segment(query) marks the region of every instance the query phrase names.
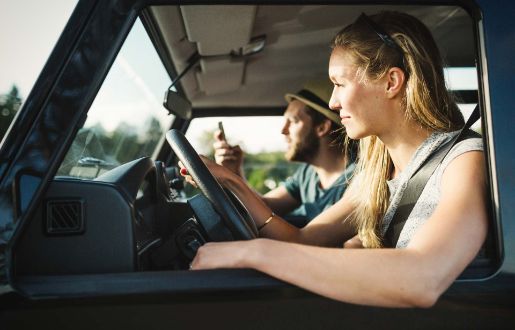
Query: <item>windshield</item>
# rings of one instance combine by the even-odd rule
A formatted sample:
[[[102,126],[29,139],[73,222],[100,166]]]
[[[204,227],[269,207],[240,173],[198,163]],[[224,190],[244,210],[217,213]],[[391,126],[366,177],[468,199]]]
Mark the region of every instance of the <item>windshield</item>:
[[[158,145],[162,142],[163,132],[168,129],[173,118],[158,101],[162,99],[162,93],[170,84],[170,79],[151,42],[139,18],[127,38],[88,113],[88,117],[83,127],[78,133],[63,163],[58,171],[57,175],[81,178],[95,178],[108,170],[132,160],[145,156],[152,156]]]

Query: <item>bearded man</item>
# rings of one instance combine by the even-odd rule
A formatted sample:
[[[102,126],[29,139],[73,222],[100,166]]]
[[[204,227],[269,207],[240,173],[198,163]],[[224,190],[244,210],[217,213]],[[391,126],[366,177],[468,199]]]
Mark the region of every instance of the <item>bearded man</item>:
[[[287,179],[286,183],[261,196],[264,202],[276,213],[288,219],[295,225],[301,227],[340,199],[347,186],[355,166],[354,161],[356,157],[355,144],[351,143],[345,148],[342,142],[346,137],[338,115],[329,109],[328,104],[332,91],[332,84],[327,79],[310,81],[297,93],[285,94],[288,105],[283,116],[285,120],[281,133],[285,136],[288,147],[284,157],[289,161],[294,161],[303,163],[293,175]],[[215,136],[215,161],[244,178],[243,167],[243,152],[239,146],[232,146],[227,143],[221,131],[216,131]]]

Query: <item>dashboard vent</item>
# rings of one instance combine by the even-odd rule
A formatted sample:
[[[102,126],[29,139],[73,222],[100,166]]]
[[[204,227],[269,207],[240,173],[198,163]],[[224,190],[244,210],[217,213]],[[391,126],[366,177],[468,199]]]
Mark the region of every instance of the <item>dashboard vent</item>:
[[[47,201],[46,208],[46,234],[51,235],[66,235],[79,234],[83,233],[85,229],[84,216],[84,202],[81,200],[53,200]]]

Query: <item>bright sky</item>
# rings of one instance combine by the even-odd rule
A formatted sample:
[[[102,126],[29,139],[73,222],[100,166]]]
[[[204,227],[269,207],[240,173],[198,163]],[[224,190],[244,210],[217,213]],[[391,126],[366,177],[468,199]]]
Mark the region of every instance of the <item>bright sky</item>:
[[[2,48],[0,52],[0,94],[8,92],[14,83],[18,86],[21,96],[25,99],[43,67],[77,2],[76,0],[53,0],[49,1],[29,0],[1,0],[0,5],[0,44]]]

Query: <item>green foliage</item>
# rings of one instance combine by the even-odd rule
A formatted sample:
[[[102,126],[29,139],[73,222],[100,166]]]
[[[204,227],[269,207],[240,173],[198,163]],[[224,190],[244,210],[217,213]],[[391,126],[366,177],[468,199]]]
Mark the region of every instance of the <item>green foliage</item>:
[[[22,101],[17,87],[14,84],[8,94],[0,95],[0,140],[2,139],[10,125],[14,117],[21,105]]]
[[[199,138],[198,136],[198,150],[196,150],[198,153],[209,157],[214,159],[214,154],[213,143],[215,142],[214,135],[215,130],[211,130],[205,130]]]
[[[286,161],[282,152],[269,152],[265,153],[249,154],[245,155],[244,171],[250,186],[251,186],[257,191],[263,194],[277,187],[293,174],[299,165],[298,163],[293,163]]]
[[[250,186],[259,193],[264,194],[282,184],[287,178],[293,174],[300,164],[286,161],[282,152],[261,152],[263,153],[249,154],[245,154],[244,167],[244,172]],[[188,197],[198,193],[199,191],[193,188],[190,185],[186,185],[185,193]]]

